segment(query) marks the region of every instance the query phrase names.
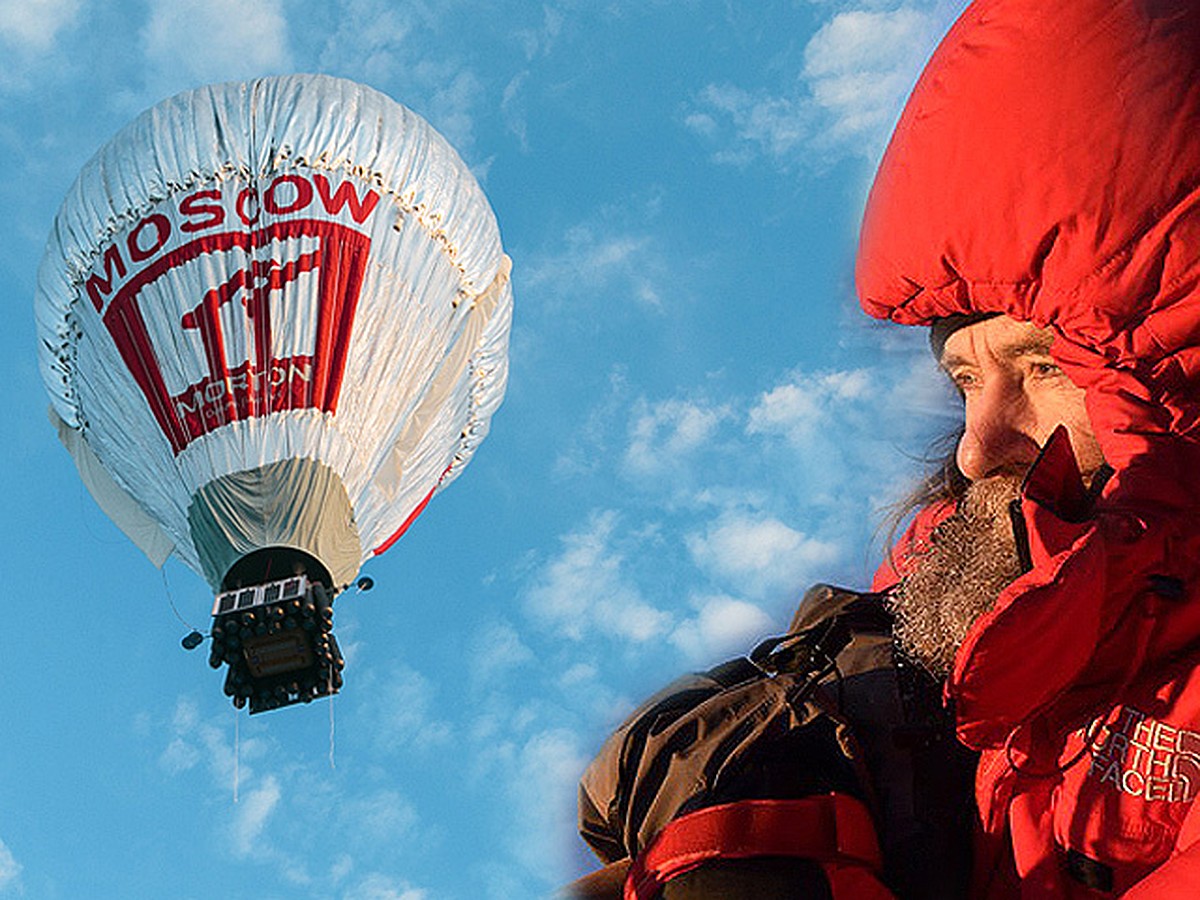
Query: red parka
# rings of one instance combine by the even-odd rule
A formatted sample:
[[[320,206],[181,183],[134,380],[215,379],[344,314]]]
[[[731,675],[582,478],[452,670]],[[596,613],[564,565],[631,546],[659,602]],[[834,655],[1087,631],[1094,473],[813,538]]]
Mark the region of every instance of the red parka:
[[[1024,512],[1034,564],[973,627],[958,654],[947,692],[955,707],[960,739],[982,751],[976,788],[981,827],[974,895],[981,898],[1200,897],[1200,610],[1200,4],[1193,0],[979,0],[970,6],[933,56],[902,115],[872,188],[862,230],[856,280],[862,305],[870,314],[910,325],[957,313],[994,312],[1052,328],[1058,335],[1051,352],[1071,379],[1086,390],[1089,417],[1114,476],[1086,516],[1067,440],[1052,440],[1027,482]],[[919,547],[940,510],[928,510],[901,541],[899,558]],[[895,579],[885,568],[876,587]]]

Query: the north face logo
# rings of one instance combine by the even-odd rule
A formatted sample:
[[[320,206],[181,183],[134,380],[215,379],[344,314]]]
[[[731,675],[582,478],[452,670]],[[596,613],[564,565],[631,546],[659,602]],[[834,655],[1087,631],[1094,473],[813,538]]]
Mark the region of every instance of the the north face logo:
[[[102,256],[102,269],[89,275],[83,285],[175,454],[192,441],[226,424],[285,410],[309,408],[335,413],[370,248],[370,238],[340,218],[359,224],[373,212],[379,197],[372,191],[360,196],[347,181],[334,190],[319,173],[309,180],[296,175],[278,176],[260,198],[247,188],[225,199],[218,191],[202,191],[184,198],[175,209],[149,215]],[[226,230],[240,219],[243,229]]]
[[[1158,721],[1131,707],[1121,707],[1114,722],[1105,725],[1101,735],[1091,749],[1092,757],[1088,775],[1118,791],[1150,801],[1191,802],[1200,788],[1200,733]]]

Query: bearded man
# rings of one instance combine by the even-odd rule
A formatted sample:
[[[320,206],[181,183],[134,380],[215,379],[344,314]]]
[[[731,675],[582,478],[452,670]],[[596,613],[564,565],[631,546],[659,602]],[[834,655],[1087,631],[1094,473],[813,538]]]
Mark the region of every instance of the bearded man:
[[[946,505],[933,506],[934,514],[954,509],[933,531],[926,550],[906,549],[907,572],[888,593],[888,601],[895,615],[895,639],[903,651],[940,679],[949,677],[957,651],[979,616],[992,608],[1003,589],[1020,575],[1028,563],[1021,558],[1011,513],[1013,501],[1020,502],[1022,482],[1057,428],[1063,428],[1087,490],[1099,491],[1110,472],[1086,414],[1085,391],[1068,379],[1053,357],[1054,331],[1004,316],[957,316],[940,319],[934,327],[931,341],[940,366],[963,398],[965,423],[950,471],[954,483],[944,486]],[[892,581],[896,574],[885,569],[881,576]]]
[[[693,706],[657,704],[645,729],[624,731],[613,770],[614,792],[602,803],[587,776],[581,800],[591,842],[631,856],[626,897],[776,897],[1167,898],[1200,896],[1200,540],[1200,6],[1191,0],[975,0],[938,47],[909,100],[877,174],[864,216],[856,271],[859,299],[869,315],[930,329],[936,358],[964,399],[964,428],[952,463],[921,492],[921,507],[875,577],[872,595],[893,618],[888,646],[937,682],[957,749],[977,752],[972,785],[956,799],[972,820],[969,876],[954,885],[911,877],[923,847],[894,837],[906,827],[894,810],[916,809],[908,782],[888,802],[890,754],[912,737],[907,719],[884,727],[851,711],[807,744],[824,717],[807,693],[768,694],[781,675],[721,686]],[[861,788],[824,746],[845,745],[845,731],[858,731],[875,788]],[[828,621],[862,627],[864,606],[826,591],[816,601],[838,605]],[[644,765],[636,763],[662,734],[671,738]],[[872,830],[893,851],[890,866],[872,844]],[[675,778],[678,803],[655,804]],[[946,778],[952,782],[955,754],[943,746]],[[717,757],[702,749],[709,734],[720,737]],[[925,869],[946,865],[939,843]],[[698,755],[719,765],[686,766]],[[654,797],[639,788],[656,779]]]

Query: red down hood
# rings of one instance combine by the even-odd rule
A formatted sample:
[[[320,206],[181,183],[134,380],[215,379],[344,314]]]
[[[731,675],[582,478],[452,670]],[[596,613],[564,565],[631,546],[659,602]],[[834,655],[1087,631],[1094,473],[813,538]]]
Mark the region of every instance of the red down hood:
[[[1142,660],[1178,653],[1200,636],[1192,601],[1173,613],[1141,610],[1147,585],[1163,574],[1184,582],[1193,601],[1200,593],[1196,559],[1200,498],[1200,53],[1200,5],[1193,0],[978,0],[967,9],[930,60],[898,124],[868,199],[856,272],[859,297],[868,314],[906,324],[924,324],[953,313],[996,312],[1055,329],[1054,355],[1072,380],[1086,389],[1089,416],[1114,476],[1107,484],[1092,526],[1059,527],[1036,503],[1026,505],[1031,526],[1045,531],[1037,570],[1015,582],[962,646],[949,690],[959,701],[960,727],[976,745],[989,745],[1084,682],[1106,697],[1132,676],[1130,635],[1136,632]],[[1158,624],[1140,626],[1148,613]]]
[[[861,232],[856,276],[860,302],[870,315],[916,325],[953,313],[991,311],[1053,327],[1061,335],[1053,351],[1071,378],[1088,390],[1089,413],[1107,460],[1145,502],[1193,505],[1200,490],[1200,455],[1173,438],[1200,435],[1200,5],[1191,0],[979,0],[969,7],[934,54],[917,85],[890,142],[870,195]]]

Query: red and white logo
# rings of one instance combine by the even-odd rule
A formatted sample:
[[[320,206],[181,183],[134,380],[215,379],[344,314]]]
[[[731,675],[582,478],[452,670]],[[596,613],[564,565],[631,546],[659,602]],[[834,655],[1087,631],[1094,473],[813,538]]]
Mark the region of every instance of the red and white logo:
[[[335,413],[368,259],[371,239],[358,228],[374,213],[380,196],[373,191],[360,192],[347,180],[333,187],[324,175],[280,174],[259,194],[253,189],[199,191],[147,216],[107,249],[83,287],[176,455],[197,438],[231,422],[304,407]]]
[[[1088,775],[1114,790],[1149,801],[1192,802],[1200,789],[1200,732],[1168,724],[1130,706],[1118,707],[1116,719],[1107,722],[1098,738],[1090,747],[1091,759]]]

